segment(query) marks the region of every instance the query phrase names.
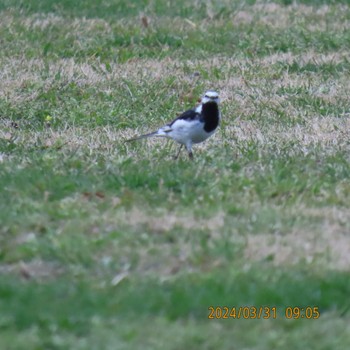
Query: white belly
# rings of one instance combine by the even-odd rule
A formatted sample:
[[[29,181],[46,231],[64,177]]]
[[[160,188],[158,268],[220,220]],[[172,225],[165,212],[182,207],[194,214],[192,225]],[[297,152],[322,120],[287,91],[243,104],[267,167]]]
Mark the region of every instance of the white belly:
[[[171,127],[172,131],[169,132],[167,136],[182,144],[186,145],[189,143],[198,143],[202,142],[208,138],[214,131],[209,133],[204,130],[204,124],[198,121],[190,121],[178,120]]]

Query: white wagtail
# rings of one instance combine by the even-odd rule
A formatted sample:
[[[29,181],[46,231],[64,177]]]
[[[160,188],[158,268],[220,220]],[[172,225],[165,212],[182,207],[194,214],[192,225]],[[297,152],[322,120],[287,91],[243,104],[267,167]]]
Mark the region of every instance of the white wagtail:
[[[214,91],[207,91],[201,99],[200,104],[195,108],[188,110],[183,113],[170,123],[158,129],[157,131],[143,135],[127,140],[128,141],[132,141],[155,136],[170,138],[181,144],[179,151],[174,159],[177,159],[183,146],[185,146],[188,152],[190,159],[193,159],[192,144],[203,142],[214,133],[218,126],[221,118],[218,104],[220,101],[218,93]]]

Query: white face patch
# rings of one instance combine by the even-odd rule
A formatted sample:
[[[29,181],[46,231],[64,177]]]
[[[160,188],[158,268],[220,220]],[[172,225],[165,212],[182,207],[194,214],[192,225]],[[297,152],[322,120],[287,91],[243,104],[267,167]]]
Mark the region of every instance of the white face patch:
[[[203,105],[204,104],[210,102],[214,102],[219,103],[220,101],[218,93],[214,91],[207,91],[204,96],[203,96],[201,101]]]
[[[213,91],[208,91],[205,93],[205,97],[211,98],[213,99],[217,99],[219,96],[217,92]]]

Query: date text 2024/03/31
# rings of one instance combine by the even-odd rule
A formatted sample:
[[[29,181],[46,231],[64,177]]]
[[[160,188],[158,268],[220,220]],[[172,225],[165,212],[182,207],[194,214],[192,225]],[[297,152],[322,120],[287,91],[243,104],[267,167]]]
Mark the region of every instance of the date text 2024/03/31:
[[[285,317],[287,319],[317,319],[321,316],[317,306],[306,306],[308,307],[291,306],[283,308],[272,307],[268,306],[259,306],[261,307],[251,306],[229,307],[225,306],[221,307],[222,306],[208,306],[209,315],[208,313],[208,319],[270,319],[268,318],[275,319],[279,316]]]

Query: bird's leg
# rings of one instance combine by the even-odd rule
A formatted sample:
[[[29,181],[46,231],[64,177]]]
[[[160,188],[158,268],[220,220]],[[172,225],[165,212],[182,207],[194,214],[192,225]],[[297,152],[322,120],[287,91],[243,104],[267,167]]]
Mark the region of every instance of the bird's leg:
[[[180,154],[181,150],[183,146],[182,143],[179,148],[179,150],[177,154],[174,158],[174,160],[177,160]]]
[[[188,143],[187,145],[186,143],[186,148],[188,152],[189,157],[192,161],[193,160],[192,145],[192,143]]]

